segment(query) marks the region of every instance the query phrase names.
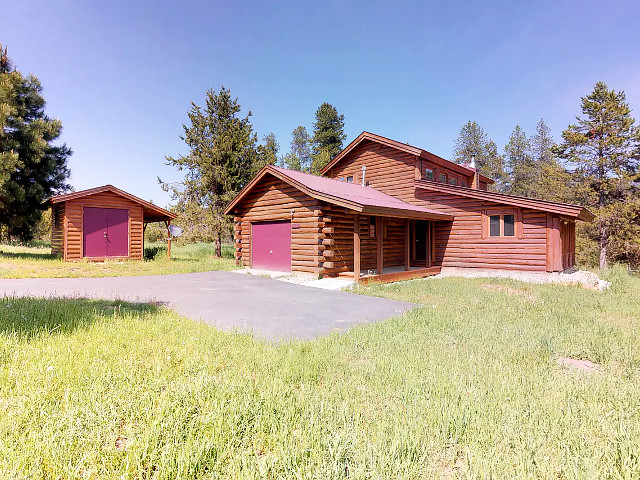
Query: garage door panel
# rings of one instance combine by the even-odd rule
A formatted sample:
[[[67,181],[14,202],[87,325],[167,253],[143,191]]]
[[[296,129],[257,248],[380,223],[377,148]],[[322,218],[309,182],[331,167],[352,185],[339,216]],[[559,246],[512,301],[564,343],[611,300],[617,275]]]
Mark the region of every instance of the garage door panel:
[[[261,222],[253,223],[251,235],[252,241],[252,268],[269,270],[291,272],[291,222],[287,221],[279,221],[277,222]]]

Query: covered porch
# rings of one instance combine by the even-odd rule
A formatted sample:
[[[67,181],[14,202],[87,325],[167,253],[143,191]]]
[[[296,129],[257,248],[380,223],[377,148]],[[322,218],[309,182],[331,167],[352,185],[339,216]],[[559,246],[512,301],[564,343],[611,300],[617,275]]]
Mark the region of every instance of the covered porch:
[[[435,265],[435,226],[437,221],[450,221],[450,215],[432,215],[421,212],[398,212],[393,216],[369,214],[363,215],[368,212],[346,212],[338,214],[334,210],[325,223],[323,246],[324,250],[324,268],[327,274],[351,279],[362,284],[391,282],[424,277],[440,273],[440,267]]]

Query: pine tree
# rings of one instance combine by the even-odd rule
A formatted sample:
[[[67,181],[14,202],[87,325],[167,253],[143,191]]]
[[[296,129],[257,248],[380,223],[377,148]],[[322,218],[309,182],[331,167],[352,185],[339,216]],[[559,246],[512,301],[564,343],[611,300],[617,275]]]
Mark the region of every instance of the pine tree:
[[[310,171],[312,162],[312,158],[310,146],[311,140],[305,126],[298,126],[292,133],[290,152],[283,158],[282,163],[285,168],[306,172]]]
[[[599,266],[604,269],[613,257],[610,248],[626,244],[629,249],[637,249],[640,230],[637,221],[638,216],[637,194],[632,183],[640,162],[640,129],[635,123],[623,91],[610,90],[604,82],[597,82],[593,92],[581,99],[582,117],[576,117],[577,123],[570,125],[562,134],[563,142],[555,151],[575,168],[576,177],[580,179],[585,192],[585,199],[595,208],[597,217],[593,227],[585,232],[597,242],[599,254]],[[616,260],[629,260],[633,255],[633,251],[616,255]]]
[[[256,148],[257,138],[250,121],[251,111],[243,119],[239,115],[242,108],[237,99],[232,99],[230,91],[222,87],[219,93],[209,89],[206,95],[206,104],[203,108],[193,103],[188,114],[190,125],[183,125],[184,134],[180,138],[186,143],[190,150],[187,155],[175,157],[167,156],[166,163],[186,172],[183,182],[172,184],[160,182],[165,190],[172,192],[172,199],[177,201],[176,208],[188,234],[192,240],[215,241],[215,255],[221,257],[222,238],[231,235],[232,221],[223,213],[226,206],[250,179],[260,163],[273,160],[275,136],[269,147],[269,135],[261,153]]]
[[[257,147],[257,157],[252,170],[252,176],[258,173],[264,166],[278,164],[278,154],[280,147],[277,141],[275,134],[272,132],[263,137],[263,144]]]
[[[46,103],[42,95],[42,86],[36,77],[32,75],[25,76],[15,69],[8,58],[7,50],[0,45],[0,234],[4,233],[6,239],[16,237],[23,241],[33,238],[36,227],[45,209],[44,202],[49,197],[68,190],[69,186],[66,182],[69,176],[67,161],[72,152],[66,145],[53,145],[62,132],[62,125],[59,120],[50,118],[45,114]]]
[[[536,127],[536,134],[530,138],[531,152],[532,158],[536,168],[536,179],[531,192],[533,197],[551,201],[566,202],[572,201],[572,195],[571,191],[572,181],[571,175],[567,171],[559,162],[553,150],[554,142],[550,129],[541,118]]]
[[[505,157],[510,176],[510,184],[508,190],[510,194],[514,195],[534,197],[538,178],[538,173],[537,168],[531,154],[531,145],[525,133],[517,124],[505,147]]]
[[[326,102],[317,109],[315,116],[314,131],[312,143],[312,162],[311,169],[312,173],[319,173],[322,168],[342,150],[343,142],[346,138],[344,131],[344,115],[339,115],[335,107]]]
[[[503,191],[507,179],[504,164],[504,158],[498,153],[496,144],[488,137],[483,128],[474,121],[468,121],[461,129],[459,135],[455,141],[453,156],[453,161],[460,164],[465,164],[470,162],[473,156],[475,159],[476,165],[482,174],[496,181],[493,188],[498,191]]]

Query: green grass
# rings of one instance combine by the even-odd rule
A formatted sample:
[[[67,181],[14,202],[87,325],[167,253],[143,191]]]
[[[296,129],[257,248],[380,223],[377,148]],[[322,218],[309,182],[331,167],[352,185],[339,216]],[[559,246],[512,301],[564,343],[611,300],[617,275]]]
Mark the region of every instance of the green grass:
[[[0,477],[5,478],[340,478],[472,478],[627,479],[640,478],[640,280],[612,271],[613,289],[600,293],[574,287],[528,285],[507,281],[451,278],[422,280],[361,289],[365,293],[418,302],[423,306],[410,314],[313,341],[272,344],[241,334],[223,333],[155,307],[105,302],[15,299],[0,300]],[[597,372],[589,374],[557,365],[559,355],[588,359],[602,365]]]
[[[65,262],[58,258],[51,255],[50,247],[31,247],[4,245],[0,245],[0,278],[90,277],[146,275],[153,275],[195,272],[217,270],[230,270],[236,268],[234,263],[232,245],[223,245],[223,258],[215,258],[213,244],[198,243],[182,246],[172,246],[172,259],[166,258],[166,250],[158,254],[154,261],[109,261],[96,263],[87,261],[71,262]],[[146,244],[145,247],[156,246],[167,248],[165,244]]]

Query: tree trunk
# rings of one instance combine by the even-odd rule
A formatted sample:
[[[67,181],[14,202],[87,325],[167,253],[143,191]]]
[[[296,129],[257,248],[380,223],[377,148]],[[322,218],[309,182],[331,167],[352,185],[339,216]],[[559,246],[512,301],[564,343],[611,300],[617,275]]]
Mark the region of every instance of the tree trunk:
[[[216,235],[215,244],[215,255],[217,258],[221,258],[221,234],[219,231]]]
[[[599,229],[599,265],[600,269],[604,269],[608,267],[607,258],[607,247],[606,228],[602,220],[600,220]]]

